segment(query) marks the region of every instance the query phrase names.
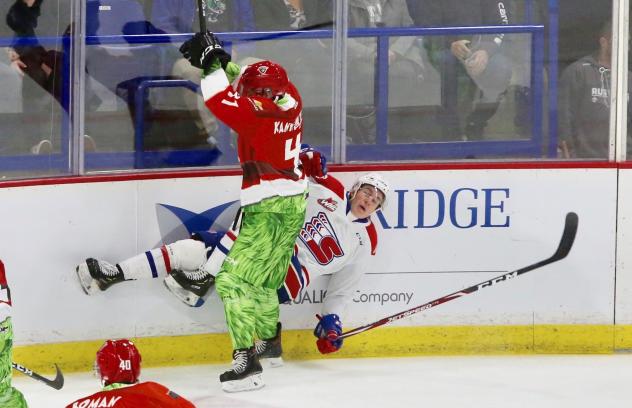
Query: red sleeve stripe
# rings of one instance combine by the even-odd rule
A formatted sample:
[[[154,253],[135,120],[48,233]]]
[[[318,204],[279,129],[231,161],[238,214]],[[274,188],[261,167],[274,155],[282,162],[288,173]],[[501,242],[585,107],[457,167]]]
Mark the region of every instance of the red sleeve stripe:
[[[5,267],[2,261],[0,259],[0,289],[6,289],[7,291],[7,300],[0,300],[0,303],[4,303],[10,305],[8,306],[12,306],[10,291],[6,277],[5,271]]]
[[[378,239],[377,232],[375,226],[373,222],[371,222],[366,228],[370,240],[371,246],[371,255],[375,255],[376,254]]]
[[[168,251],[167,252],[166,246],[162,246],[161,249],[166,270],[167,274],[171,272],[171,264]]]
[[[6,278],[5,267],[2,261],[0,259],[0,285],[3,286],[8,286],[8,283]],[[296,244],[295,246],[295,254],[296,252]]]
[[[285,281],[285,285],[290,295],[291,299],[295,299],[298,295],[302,287],[298,277],[297,272],[291,263],[288,268],[288,272]]]
[[[233,242],[237,239],[233,232],[229,230],[226,233],[226,234]]]
[[[344,199],[345,197],[344,191],[344,187],[341,182],[332,176],[328,175],[324,177],[313,178],[317,183],[323,186],[331,191],[336,194],[339,198]]]
[[[305,267],[301,265],[301,269],[303,273],[304,277],[305,285],[305,287],[309,285],[310,281],[309,273]]]

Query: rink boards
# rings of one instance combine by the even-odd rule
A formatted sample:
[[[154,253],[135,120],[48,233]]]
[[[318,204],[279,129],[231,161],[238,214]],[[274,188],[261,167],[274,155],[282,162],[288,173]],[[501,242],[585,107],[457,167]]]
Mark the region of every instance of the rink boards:
[[[512,169],[497,166],[485,169],[378,167],[392,185],[387,207],[375,217],[379,236],[378,253],[341,318],[346,329],[366,324],[549,257],[558,245],[566,213],[573,211],[580,217],[576,242],[566,259],[363,334],[347,339],[339,357],[469,353],[605,353],[632,348],[632,253],[632,221],[628,215],[632,202],[632,171],[605,164],[588,168],[557,167]],[[3,186],[0,191],[1,258],[6,266],[14,304],[15,360],[33,367],[46,367],[50,361],[63,362],[68,370],[89,368],[96,349],[105,338],[136,337],[146,364],[182,364],[229,360],[230,347],[220,302],[214,293],[202,308],[189,308],[168,293],[159,279],[123,283],[90,298],[81,292],[74,273],[75,264],[90,256],[116,262],[174,239],[185,238],[192,228],[220,228],[228,223],[237,205],[240,175],[203,174],[155,176],[93,178],[87,182],[62,181],[58,184]],[[325,294],[327,278],[314,280],[293,304],[281,306],[286,358],[312,358],[318,355],[311,332]],[[349,186],[359,172],[343,171],[333,173]]]

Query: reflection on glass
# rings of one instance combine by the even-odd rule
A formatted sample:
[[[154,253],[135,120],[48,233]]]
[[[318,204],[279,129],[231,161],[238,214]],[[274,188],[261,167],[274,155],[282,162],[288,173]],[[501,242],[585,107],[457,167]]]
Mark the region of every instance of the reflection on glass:
[[[373,144],[376,140],[376,121],[377,111],[375,89],[375,71],[378,45],[377,38],[371,37],[350,37],[347,43],[347,52],[349,64],[347,82],[348,86],[347,97],[347,137],[350,144]],[[420,39],[407,36],[405,37],[391,37],[388,51],[389,83],[388,98],[390,107],[399,108],[409,106],[416,97],[422,94],[424,75],[423,51]],[[408,27],[414,25],[405,1],[389,1],[373,0],[369,1],[351,0],[349,4],[349,28]],[[391,117],[396,123],[406,111],[391,111]]]
[[[154,125],[152,132],[163,136],[151,135],[154,140],[169,140],[163,146],[174,148],[202,148],[214,150],[218,145],[221,138],[229,137],[226,129],[222,129],[219,123],[205,105],[200,93],[184,87],[158,88],[152,90],[151,104],[156,114],[151,117]],[[200,32],[199,15],[196,0],[154,0],[151,9],[151,23],[160,31],[170,34],[180,34]],[[205,2],[206,27],[209,31],[217,33],[252,31],[254,27],[252,11],[251,7],[239,7],[247,4],[236,1],[215,0]],[[187,80],[199,87],[202,72],[184,59],[178,50],[180,42],[161,47],[160,74],[175,79]],[[241,58],[239,47],[233,47],[233,60]],[[189,134],[188,140],[178,140],[174,135]]]
[[[508,88],[512,72],[512,65],[507,55],[507,42],[504,34],[476,34],[456,33],[450,36],[432,37],[425,39],[432,63],[440,75],[440,84],[441,100],[436,117],[442,141],[459,140],[481,140],[490,138],[488,126],[492,118],[499,109],[500,104]],[[449,0],[438,2],[423,2],[429,8],[415,7],[413,11],[413,18],[418,26],[435,27],[484,26],[488,25],[501,26],[512,23],[509,11],[502,3],[494,4],[476,1],[464,2]]]
[[[374,30],[362,37],[351,35],[347,40],[347,159],[352,160],[393,160],[487,158],[556,158],[555,147],[559,147],[559,158],[606,159],[608,152],[611,41],[602,29],[612,10],[612,0],[559,0],[559,14],[550,13],[548,1],[538,0],[498,2],[489,0],[348,0],[349,26],[353,33],[366,28]],[[88,170],[237,164],[234,135],[207,110],[197,89],[201,72],[184,61],[178,49],[182,42],[199,29],[197,0],[120,0],[109,2],[86,0],[87,29],[85,99],[85,150],[113,155],[88,154],[85,165]],[[0,103],[0,156],[27,156],[17,169],[3,163],[2,175],[13,176],[67,173],[70,139],[67,97],[71,92],[67,69],[73,67],[62,41],[70,26],[70,0],[10,0],[0,4],[0,48],[0,90],[5,96]],[[262,59],[273,59],[284,66],[304,97],[304,141],[323,147],[341,135],[332,133],[333,37],[299,38],[307,28],[333,28],[334,0],[207,0],[206,26],[224,40],[235,62],[243,66]],[[421,27],[503,26],[545,24],[543,46],[532,47],[543,29],[531,27],[527,32],[499,34],[452,33],[380,36],[390,28]],[[280,35],[265,34],[244,40],[234,32],[283,31]],[[149,40],[135,41],[122,35],[146,35]],[[174,88],[153,81],[164,81],[182,81]],[[557,17],[559,28],[555,33],[549,25]],[[549,54],[550,46],[558,43],[558,53]],[[140,88],[147,85],[146,94],[137,100]],[[182,155],[179,150],[192,150],[196,153]]]
[[[172,79],[196,79],[199,85],[200,72],[179,72],[178,65],[179,54],[176,46],[144,43],[128,43],[127,36],[122,43],[119,36],[144,35],[158,35],[181,29],[191,32],[196,16],[195,1],[191,0],[191,7],[176,7],[175,2],[157,1],[153,3],[153,13],[156,17],[156,24],[146,20],[144,5],[135,0],[122,0],[105,5],[100,1],[88,0],[86,30],[88,36],[93,39],[86,47],[86,69],[88,76],[86,82],[86,132],[96,140],[98,152],[135,152],[134,167],[176,167],[183,164],[167,153],[161,156],[145,157],[145,151],[201,147],[205,150],[215,150],[213,134],[217,126],[212,118],[202,121],[198,112],[197,95],[182,86],[175,98],[184,109],[165,109],[165,100],[158,91],[163,84],[154,81]],[[105,164],[109,168],[130,168],[129,160]],[[200,164],[208,164],[218,156],[215,152],[202,157]],[[86,168],[99,168],[99,163],[86,160]],[[185,18],[189,18],[188,27],[183,26]],[[189,105],[195,114],[186,110]],[[167,11],[176,14],[166,16]],[[208,123],[210,131],[204,126]],[[181,76],[175,77],[174,72]]]
[[[66,50],[62,47],[62,36],[69,36],[69,2],[62,0],[13,0],[0,2],[0,15],[2,19],[0,26],[0,54],[0,92],[3,96],[0,102],[0,155],[7,157],[18,156],[16,160],[5,159],[0,162],[0,179],[62,174],[67,172],[67,158],[62,157],[66,140],[62,129],[67,120],[67,106],[62,106],[64,90],[68,90],[68,84],[64,82]]]
[[[286,68],[289,77],[301,94],[303,102],[303,114],[304,118],[303,141],[315,146],[331,145],[332,133],[332,76],[333,72],[332,43],[331,38],[301,39],[289,35],[278,36],[266,34],[255,42],[249,54],[242,54],[242,58],[239,62],[243,64],[262,59],[269,59],[277,62]],[[290,0],[284,1],[265,0],[252,2],[256,31],[287,31],[319,29],[331,29],[333,24],[333,3],[328,0]]]

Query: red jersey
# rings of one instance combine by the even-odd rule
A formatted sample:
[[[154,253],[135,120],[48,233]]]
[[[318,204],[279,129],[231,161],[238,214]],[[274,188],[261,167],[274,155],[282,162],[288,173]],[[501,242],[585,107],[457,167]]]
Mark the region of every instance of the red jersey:
[[[12,305],[10,292],[7,281],[5,272],[5,268],[3,263],[0,259],[0,322],[3,322],[6,318],[11,316],[11,309],[10,311]]]
[[[246,205],[258,202],[268,197],[297,195],[305,192],[307,185],[303,173],[298,167],[299,162],[298,158],[302,139],[302,103],[299,93],[291,83],[284,98],[288,103],[277,104],[273,100],[262,97],[247,97],[239,95],[230,85],[215,94],[206,101],[207,106],[217,118],[238,133],[238,153],[243,172],[241,195],[241,204]]]
[[[87,397],[82,398],[66,406],[66,408],[85,408],[104,407],[127,408],[178,408],[182,407],[187,408],[196,408],[193,404],[162,385],[154,382],[143,382],[131,386],[98,392]]]

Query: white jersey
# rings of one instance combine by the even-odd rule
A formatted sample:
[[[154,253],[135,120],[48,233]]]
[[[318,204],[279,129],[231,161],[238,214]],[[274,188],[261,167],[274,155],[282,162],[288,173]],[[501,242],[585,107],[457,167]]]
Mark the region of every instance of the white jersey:
[[[342,184],[331,175],[321,178],[310,180],[305,222],[297,238],[285,281],[278,291],[279,301],[284,303],[297,298],[300,293],[312,280],[323,275],[331,275],[328,285],[322,311],[323,315],[334,313],[341,314],[352,297],[353,292],[376,251],[377,243],[377,232],[371,218],[357,219],[351,214],[349,200]],[[202,244],[194,252],[198,255],[194,256],[190,252],[180,257],[196,265],[203,263],[202,269],[211,274],[216,275],[239,233],[239,222],[235,222],[233,228],[226,232],[217,245],[213,244],[209,259],[204,262],[207,252]],[[186,266],[178,264],[186,269],[197,268],[193,265]],[[170,248],[162,253],[161,257],[169,254]],[[172,255],[167,258],[179,258]],[[171,259],[170,265],[176,261]]]
[[[349,210],[349,201],[341,183],[330,175],[310,184],[305,223],[298,236],[295,249],[296,256],[290,266],[284,286],[291,298],[295,298],[300,290],[317,277],[327,274],[331,275],[322,309],[323,314],[335,313],[340,314],[351,299],[353,292],[376,251],[377,241],[376,229],[370,218],[356,219]],[[295,264],[297,258],[300,265]]]

